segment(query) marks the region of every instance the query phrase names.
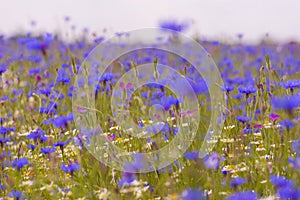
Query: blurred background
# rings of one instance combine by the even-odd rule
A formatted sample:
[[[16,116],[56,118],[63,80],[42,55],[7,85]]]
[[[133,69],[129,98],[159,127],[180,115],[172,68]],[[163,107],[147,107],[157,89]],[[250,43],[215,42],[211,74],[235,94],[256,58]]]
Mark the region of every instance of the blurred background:
[[[79,35],[84,31],[93,36],[110,35],[116,32],[126,31],[146,27],[155,27],[163,20],[176,20],[180,23],[188,23],[190,28],[186,32],[186,34],[195,35],[208,39],[214,39],[226,41],[238,41],[242,38],[243,42],[251,43],[255,43],[266,37],[283,42],[300,39],[300,19],[299,14],[300,2],[296,0],[253,0],[249,1],[243,0],[212,0],[208,1],[194,0],[109,0],[87,0],[83,1],[77,0],[54,0],[50,1],[30,0],[24,1],[18,0],[2,1],[0,13],[0,33],[6,35],[16,33],[32,31],[37,32],[54,32],[59,33],[67,39],[73,38]]]

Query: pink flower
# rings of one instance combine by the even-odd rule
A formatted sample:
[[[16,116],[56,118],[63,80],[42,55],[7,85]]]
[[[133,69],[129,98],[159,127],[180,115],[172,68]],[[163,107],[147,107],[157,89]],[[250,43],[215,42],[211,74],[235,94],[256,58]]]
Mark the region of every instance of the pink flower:
[[[124,83],[124,82],[120,82],[120,86],[123,90],[125,86]]]
[[[116,137],[115,133],[114,135],[113,133],[110,137],[110,140],[114,140]]]
[[[271,114],[270,114],[269,118],[271,119],[269,120],[275,121],[281,116],[278,115],[273,113]]]
[[[262,129],[262,125],[260,124],[256,124],[255,126],[254,124],[254,129]]]
[[[160,120],[162,120],[162,118],[160,114],[155,113],[154,116],[156,118]]]
[[[41,81],[41,77],[38,75],[37,74],[36,79],[38,82]]]
[[[86,109],[79,106],[78,105],[77,110],[79,113],[86,113],[88,111]]]
[[[126,86],[126,90],[127,90],[133,87],[132,83],[128,83]]]

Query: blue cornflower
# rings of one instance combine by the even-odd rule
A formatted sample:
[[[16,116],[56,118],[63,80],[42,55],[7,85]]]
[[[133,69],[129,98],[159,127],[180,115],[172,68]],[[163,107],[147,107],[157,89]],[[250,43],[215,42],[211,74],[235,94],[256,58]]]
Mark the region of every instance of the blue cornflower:
[[[9,98],[7,95],[2,97],[1,96],[0,100],[5,101],[7,101]]]
[[[180,195],[183,200],[200,200],[205,199],[205,197],[204,192],[200,189],[191,189],[189,188],[187,189]]]
[[[251,120],[247,117],[245,116],[238,116],[237,115],[236,120],[240,122],[245,123]]]
[[[12,93],[16,96],[23,94],[25,92],[22,90],[18,90],[14,89],[13,88]]]
[[[137,179],[137,178],[136,174],[128,172],[123,172],[122,174],[122,178],[119,180],[118,185],[120,187],[126,186],[131,184],[131,183]]]
[[[53,147],[45,147],[47,148],[42,148],[40,149],[42,153],[47,154],[51,154],[49,153],[55,152],[56,149]]]
[[[2,122],[6,121],[6,119],[2,117],[0,117],[0,123],[4,123]]]
[[[0,134],[7,134],[8,130],[6,127],[2,127],[1,125],[0,130]]]
[[[243,132],[246,134],[252,134],[253,132],[252,128],[250,127],[251,128],[247,127],[243,129]]]
[[[258,198],[256,193],[252,191],[244,191],[242,192],[236,193],[228,197],[227,196],[227,200],[257,200]]]
[[[28,72],[30,76],[35,75],[39,73],[40,73],[40,68],[32,68],[28,70]]]
[[[148,87],[151,89],[155,88],[160,89],[162,89],[164,86],[160,84],[154,83],[148,83],[144,85]]]
[[[119,181],[118,183],[119,187],[123,187],[124,186],[129,185],[134,181],[138,178],[137,177],[135,173],[139,171],[141,169],[145,168],[146,165],[145,164],[144,156],[141,154],[135,154],[134,157],[134,162],[132,163],[126,163],[124,166],[123,170],[122,177]]]
[[[163,106],[166,111],[170,109],[172,105],[178,106],[179,104],[179,100],[176,98],[172,96],[163,96],[161,100],[163,104]]]
[[[65,63],[60,66],[63,68],[69,68],[69,65]]]
[[[300,154],[300,138],[298,138],[298,140],[293,141],[292,144],[292,150],[298,154]]]
[[[169,123],[167,122],[161,127],[160,132],[163,133],[167,133],[171,132],[172,129],[171,128]]]
[[[5,190],[6,188],[6,186],[1,184],[0,182],[0,190]]]
[[[287,81],[282,83],[282,85],[285,89],[289,89],[294,90],[292,89],[299,88],[300,86],[300,79],[296,79],[292,80],[287,80]]]
[[[186,152],[184,155],[184,158],[190,160],[197,160],[198,156],[198,151],[188,151],[190,152]]]
[[[19,159],[17,158],[13,160],[12,163],[12,167],[19,170],[23,167],[28,164],[28,159],[26,158],[19,158]]]
[[[19,43],[17,44],[22,44],[20,45],[26,44],[36,39],[28,37],[27,37],[23,38],[18,38],[17,42]]]
[[[198,95],[199,94],[203,94],[207,92],[208,90],[208,88],[204,79],[199,79],[195,80],[188,78],[185,79],[187,80],[194,91],[194,93]],[[188,88],[182,87],[185,85],[180,84],[180,82],[174,84],[177,84],[174,86],[183,90],[183,92],[187,92],[189,90],[185,91]]]
[[[296,200],[300,199],[300,189],[298,189],[287,187],[282,188],[278,189],[277,193],[280,199],[285,199]]]
[[[152,104],[155,104],[156,101],[154,100],[160,100],[165,94],[163,92],[159,91],[157,92],[153,92],[152,95],[151,100],[152,98]]]
[[[71,17],[69,16],[65,16],[64,19],[65,21],[69,22],[71,19]]]
[[[60,128],[65,127],[68,121],[67,117],[63,116],[61,116],[54,118],[52,121],[53,125],[58,128]]]
[[[12,139],[5,137],[7,138],[0,138],[0,144],[2,145],[7,142],[10,142],[11,140]]]
[[[120,179],[118,183],[119,187],[123,187],[124,186],[129,185],[134,181],[138,178],[137,177],[135,173],[133,173],[135,170],[134,166],[130,163],[128,163],[124,165],[124,170],[122,174],[122,178]]]
[[[285,120],[284,120],[278,123],[280,124],[280,125],[288,129],[290,129],[294,127],[295,125],[296,124],[291,121],[287,119]]]
[[[4,152],[0,154],[0,157],[11,157],[11,151],[4,151]]]
[[[99,36],[101,37],[98,37],[95,39],[94,40],[95,43],[101,43],[105,38],[103,36]]]
[[[241,93],[237,93],[239,94],[234,95],[234,98],[238,100],[241,100],[243,98],[243,94]],[[236,106],[236,105],[235,104],[235,106]]]
[[[42,106],[40,107],[40,111],[38,111],[42,114],[43,113],[47,113],[45,114],[51,113],[56,114],[57,110],[56,111],[57,107],[57,103],[53,102],[50,102],[48,106]]]
[[[26,41],[26,45],[28,49],[33,50],[38,50],[43,51],[41,52],[45,55],[46,54],[46,50],[49,46],[50,44],[53,40],[53,35],[48,33],[45,36],[43,41],[39,41],[39,40],[35,38],[31,38]]]
[[[54,118],[52,121],[53,125],[57,128],[62,128],[66,126],[67,126],[68,121],[71,121],[72,120],[71,116],[61,116]]]
[[[6,72],[6,71],[8,67],[6,63],[2,63],[1,65],[0,63],[0,75],[5,72]]]
[[[24,194],[20,191],[11,190],[13,191],[8,195],[10,198],[14,198],[18,200],[22,199],[26,199],[25,198]]]
[[[73,121],[74,119],[74,114],[73,113],[69,113],[69,115],[67,115],[68,122],[69,121]]]
[[[132,164],[132,168],[135,169],[136,173],[137,172],[146,168],[147,166],[147,162],[146,164],[147,160],[146,162],[145,157],[142,153],[136,153],[133,155],[134,159],[134,160]]]
[[[234,90],[234,86],[233,86],[226,84],[222,87],[222,91],[229,93]]]
[[[270,177],[270,181],[278,188],[290,187],[294,187],[294,183],[291,181],[287,179],[283,176],[279,176],[271,175]]]
[[[111,80],[115,78],[115,75],[113,73],[109,72],[108,72],[106,73],[105,73],[101,76],[100,81],[102,82],[106,82]]]
[[[50,87],[47,87],[43,89],[40,89],[40,93],[45,95],[48,96],[51,94],[52,90]]]
[[[173,31],[182,32],[188,29],[189,26],[188,23],[180,23],[175,20],[165,20],[167,21],[163,21],[159,23],[159,27],[165,29],[169,29]]]
[[[40,63],[42,61],[42,57],[41,57],[37,55],[28,55],[30,56],[26,57],[27,60],[35,63]],[[46,53],[45,51],[44,53]]]
[[[27,144],[27,148],[32,149],[30,150],[34,150],[35,149],[35,145],[31,144]]]
[[[59,82],[66,84],[70,83],[71,81],[71,80],[68,75],[67,71],[64,69],[62,68],[58,70],[58,74],[56,80],[57,83],[61,83]]]
[[[206,169],[210,169],[217,170],[219,168],[220,162],[220,156],[215,152],[212,153],[212,154],[205,158],[204,162]]]
[[[300,95],[294,95],[290,96],[284,95],[286,96],[278,96],[273,98],[272,101],[273,107],[276,109],[281,109],[286,111],[291,112],[296,108],[300,106]]]
[[[228,69],[233,69],[234,67],[234,62],[232,58],[226,57],[218,63],[218,67],[219,66],[223,68],[226,68],[226,71],[223,72],[223,76],[228,76],[228,74],[226,73]],[[229,80],[227,80],[231,82],[233,81]]]
[[[45,135],[43,135],[39,138],[41,142],[44,142],[48,140],[48,137]]]
[[[234,187],[238,187],[238,186],[243,184],[246,183],[246,179],[238,177],[233,179],[230,181],[230,186],[236,188]]]
[[[78,171],[80,169],[80,165],[79,164],[74,162],[75,163],[72,163],[68,165],[66,165],[62,164],[61,168],[64,172],[72,174],[75,172],[73,171]]]
[[[28,135],[27,136],[28,139],[35,140],[39,139],[43,136],[44,136],[45,133],[44,130],[43,130],[39,128],[33,131]]]
[[[227,83],[232,84],[240,85],[245,83],[245,79],[241,77],[235,77],[237,78],[227,79],[226,81]]]
[[[254,93],[257,91],[256,87],[249,85],[247,86],[239,86],[238,89],[239,92],[247,95]]]
[[[62,149],[65,145],[69,144],[70,140],[69,140],[65,142],[61,141],[59,141],[53,145],[56,147],[60,147]]]
[[[300,170],[300,157],[296,157],[295,159],[291,158],[289,158],[289,163],[296,169]]]

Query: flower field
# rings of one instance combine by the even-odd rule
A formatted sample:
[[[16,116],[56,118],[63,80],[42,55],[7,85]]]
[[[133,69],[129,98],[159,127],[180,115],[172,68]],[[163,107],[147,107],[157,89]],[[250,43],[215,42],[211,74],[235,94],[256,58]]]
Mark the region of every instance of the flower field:
[[[207,132],[212,114],[211,95],[202,77],[187,60],[163,52],[147,50],[142,52],[137,51],[123,56],[112,63],[102,76],[95,72],[98,81],[94,90],[96,121],[101,127],[101,131],[81,130],[75,125],[78,115],[89,112],[88,108],[75,105],[73,99],[81,82],[75,78],[82,72],[81,64],[95,46],[103,41],[103,37],[95,37],[92,41],[83,36],[72,42],[67,42],[52,34],[35,36],[27,35],[10,37],[0,36],[0,181],[0,199],[171,199],[246,199],[300,199],[300,136],[299,132],[300,80],[300,44],[295,42],[279,43],[267,40],[255,45],[239,43],[233,44],[197,39],[214,60],[224,83],[218,86],[224,95],[225,103],[223,112],[224,120],[221,133],[207,141],[213,146],[204,158],[199,157],[199,150]],[[183,76],[187,78],[198,100],[199,118],[200,123],[196,130],[195,137],[185,152],[172,163],[161,168],[139,173],[148,163],[144,162],[143,156],[138,156],[121,166],[125,170],[120,170],[100,162],[87,148],[86,143],[89,135],[99,135],[122,150],[145,153],[157,150],[169,145],[183,125],[190,128],[189,124],[181,123],[179,118],[187,116],[193,119],[193,111],[181,109],[185,102],[174,95],[173,91],[158,84],[147,84],[139,88],[135,88],[133,82],[117,82],[121,75],[135,69],[138,77],[138,65],[149,63],[155,67],[160,63],[173,67]],[[114,89],[122,91],[121,99],[128,102],[128,114],[123,121],[114,119],[111,104]],[[154,134],[138,138],[123,127],[131,128],[128,117],[139,127],[148,127],[147,131]],[[111,155],[106,147],[100,146],[103,158],[108,159],[117,155]],[[164,125],[159,127],[155,126],[155,121],[164,121]],[[176,81],[171,83],[180,90],[180,85]],[[180,42],[173,38],[167,42],[172,43]],[[129,45],[125,43],[117,48]]]

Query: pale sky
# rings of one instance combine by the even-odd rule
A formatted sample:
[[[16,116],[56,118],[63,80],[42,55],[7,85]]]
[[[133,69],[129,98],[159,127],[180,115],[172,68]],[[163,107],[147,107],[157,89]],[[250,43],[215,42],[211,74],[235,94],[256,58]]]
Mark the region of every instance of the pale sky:
[[[77,25],[77,30],[81,30],[85,27],[100,34],[105,27],[109,33],[121,31],[127,31],[140,28],[157,26],[159,20],[171,18],[193,22],[191,33],[197,33],[204,37],[223,39],[230,39],[235,38],[237,34],[242,33],[245,41],[254,41],[262,37],[267,33],[273,38],[280,40],[288,40],[292,38],[296,38],[300,40],[300,0],[209,0],[205,1],[197,0],[92,0],[51,0],[47,1],[43,0],[0,0],[0,33],[6,34],[20,30],[31,30],[30,21],[34,20],[38,23],[34,29],[51,32],[58,30],[65,33],[70,30],[63,20],[64,16],[70,16],[71,20],[69,26],[73,24]]]

